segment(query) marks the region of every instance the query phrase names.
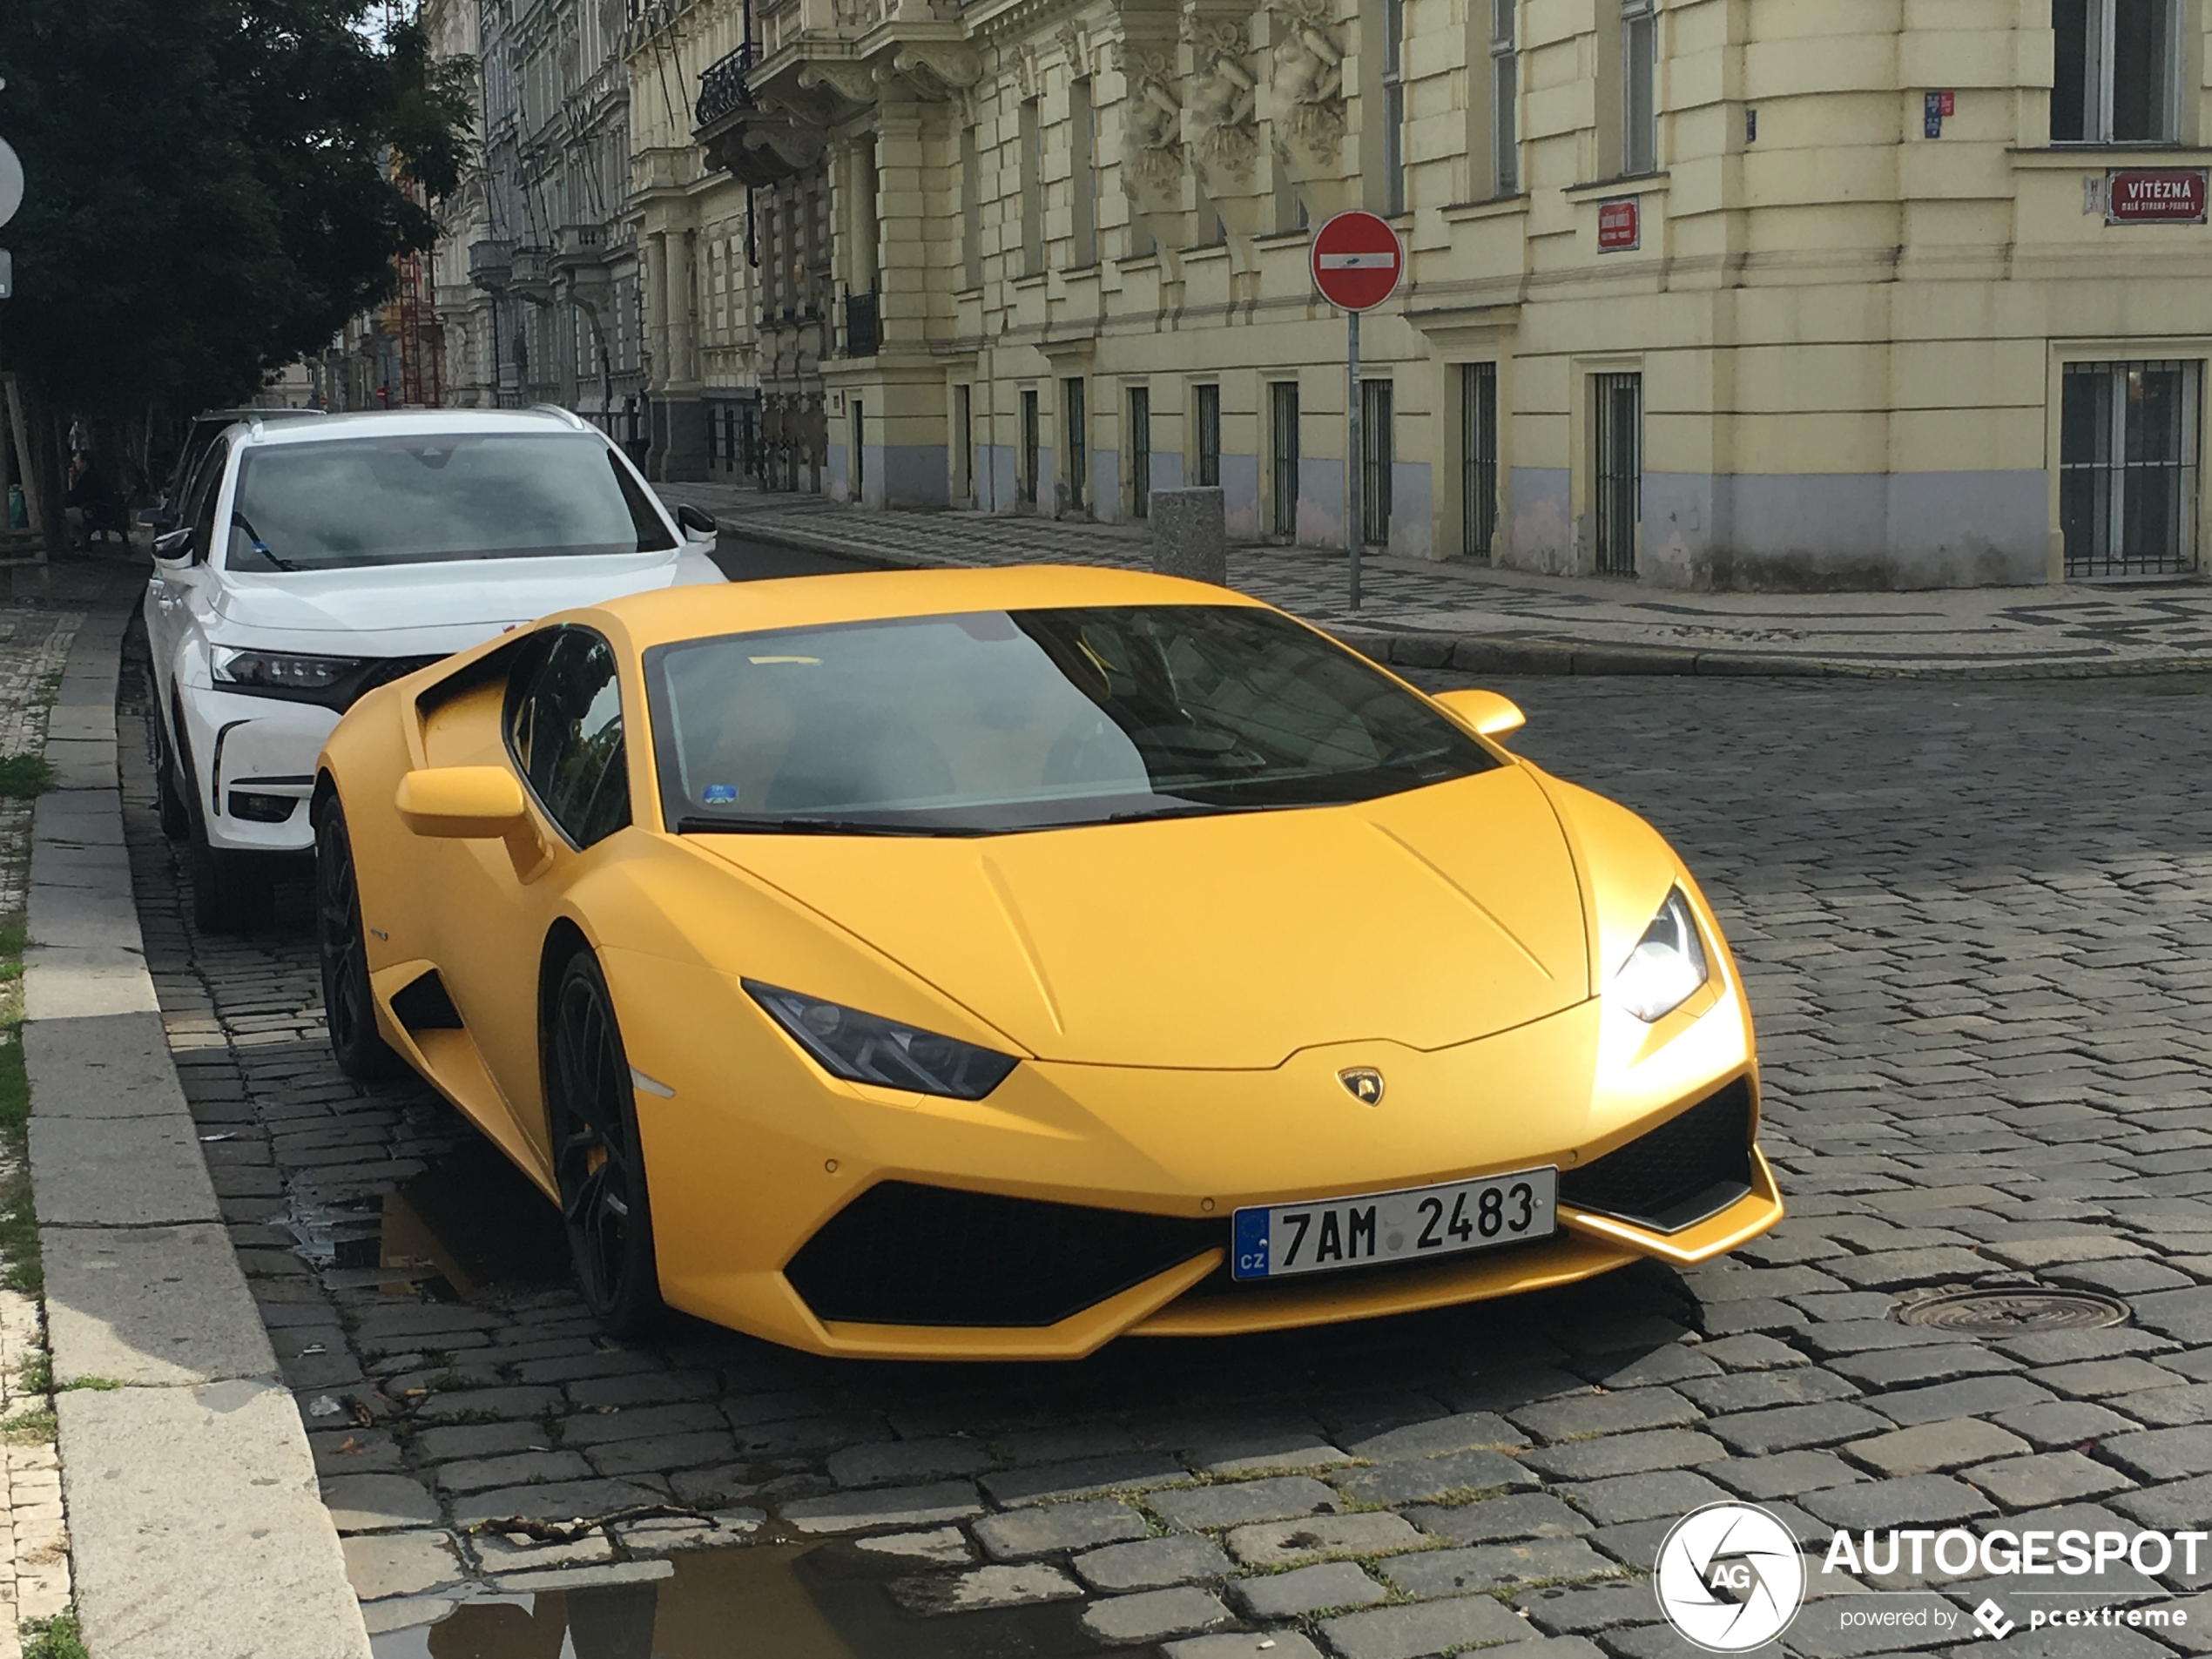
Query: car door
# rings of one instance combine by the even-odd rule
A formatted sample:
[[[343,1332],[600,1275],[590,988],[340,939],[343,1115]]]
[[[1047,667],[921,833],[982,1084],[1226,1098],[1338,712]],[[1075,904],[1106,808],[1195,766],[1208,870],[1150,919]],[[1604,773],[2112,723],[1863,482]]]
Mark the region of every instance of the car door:
[[[438,901],[438,962],[448,993],[523,1137],[542,1158],[548,1156],[538,1049],[538,978],[543,944],[567,888],[588,870],[610,838],[631,822],[624,712],[614,650],[597,631],[570,625],[549,631],[526,645],[509,675],[502,721],[502,752],[521,779],[550,856],[543,867],[521,870],[503,841],[467,840],[422,843]]]
[[[231,451],[228,441],[219,440],[202,459],[185,491],[183,523],[190,526],[190,541],[184,558],[158,561],[150,583],[149,653],[156,664],[165,699],[172,697],[180,651],[195,628],[204,626],[219,577],[210,563],[215,539],[216,518]]]

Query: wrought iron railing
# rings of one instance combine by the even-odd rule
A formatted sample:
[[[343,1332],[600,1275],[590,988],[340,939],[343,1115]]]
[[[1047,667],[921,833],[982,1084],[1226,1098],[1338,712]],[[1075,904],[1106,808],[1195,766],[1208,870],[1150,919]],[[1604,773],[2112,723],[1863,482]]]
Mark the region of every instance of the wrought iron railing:
[[[697,127],[705,128],[731,114],[750,106],[751,100],[745,79],[752,63],[752,47],[748,41],[707,69],[700,77],[700,91],[694,109]]]

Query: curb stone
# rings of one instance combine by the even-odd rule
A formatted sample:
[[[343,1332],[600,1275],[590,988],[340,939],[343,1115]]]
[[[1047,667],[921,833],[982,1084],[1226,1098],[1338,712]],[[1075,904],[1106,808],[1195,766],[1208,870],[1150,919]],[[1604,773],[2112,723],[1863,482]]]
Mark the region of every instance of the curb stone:
[[[2121,661],[2060,662],[1947,662],[1921,658],[1885,664],[1808,655],[1621,644],[1604,644],[1505,635],[1460,634],[1420,629],[1359,629],[1335,625],[1325,631],[1375,662],[1394,666],[1514,676],[1703,677],[2000,681],[2157,677],[2179,674],[2212,674],[2212,658],[2183,656]],[[717,515],[721,531],[743,540],[833,556],[916,570],[946,568],[924,556],[873,546],[861,550],[835,536],[813,535],[784,525],[763,526]]]
[[[303,1426],[233,1251],[173,1065],[145,959],[125,855],[114,714],[120,654],[136,583],[114,581],[87,619],[68,658],[47,751],[59,787],[37,803],[33,821],[24,1042],[31,1096],[31,1176],[49,1275],[49,1325],[78,1612],[86,1646],[102,1659],[367,1659],[372,1651],[333,1523],[322,1503]],[[97,1378],[122,1387],[71,1391],[70,1381]]]

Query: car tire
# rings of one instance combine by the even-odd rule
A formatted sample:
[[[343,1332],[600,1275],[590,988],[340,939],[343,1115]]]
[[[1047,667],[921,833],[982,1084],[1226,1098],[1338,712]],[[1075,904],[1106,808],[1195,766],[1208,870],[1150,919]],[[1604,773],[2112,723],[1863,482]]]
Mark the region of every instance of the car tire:
[[[157,799],[160,828],[165,837],[173,842],[185,840],[190,833],[191,816],[185,789],[180,786],[174,748],[168,737],[166,723],[159,711],[157,687],[155,698],[149,704],[148,718],[152,729]]]
[[[646,1183],[630,1071],[610,995],[593,953],[583,948],[570,958],[555,982],[548,1008],[544,1069],[549,1123],[559,1197],[577,1277],[587,1307],[611,1334],[631,1337],[651,1329],[663,1317]]]
[[[333,1055],[341,1071],[358,1081],[373,1082],[391,1078],[404,1069],[404,1062],[379,1033],[370,983],[357,875],[342,807],[334,794],[324,804],[316,817],[315,910],[317,946],[327,1029]]]

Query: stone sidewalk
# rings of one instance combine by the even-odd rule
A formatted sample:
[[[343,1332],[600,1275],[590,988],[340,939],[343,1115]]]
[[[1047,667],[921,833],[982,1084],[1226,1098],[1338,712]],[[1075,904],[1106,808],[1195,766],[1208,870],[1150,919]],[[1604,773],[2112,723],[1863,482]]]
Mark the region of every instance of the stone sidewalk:
[[[1673,592],[1624,582],[1534,577],[1465,563],[1372,557],[1364,562],[1365,608],[1349,610],[1344,557],[1306,549],[1251,545],[1231,550],[1232,585],[1324,626],[1394,664],[1492,673],[1637,673],[1944,678],[2068,678],[2212,668],[2212,584],[2192,580],[2155,584],[1806,595]],[[1047,561],[1147,568],[1150,543],[1141,529],[974,513],[870,513],[840,508],[824,499],[706,484],[665,485],[663,496],[714,513],[730,534],[890,563],[974,566]]]

